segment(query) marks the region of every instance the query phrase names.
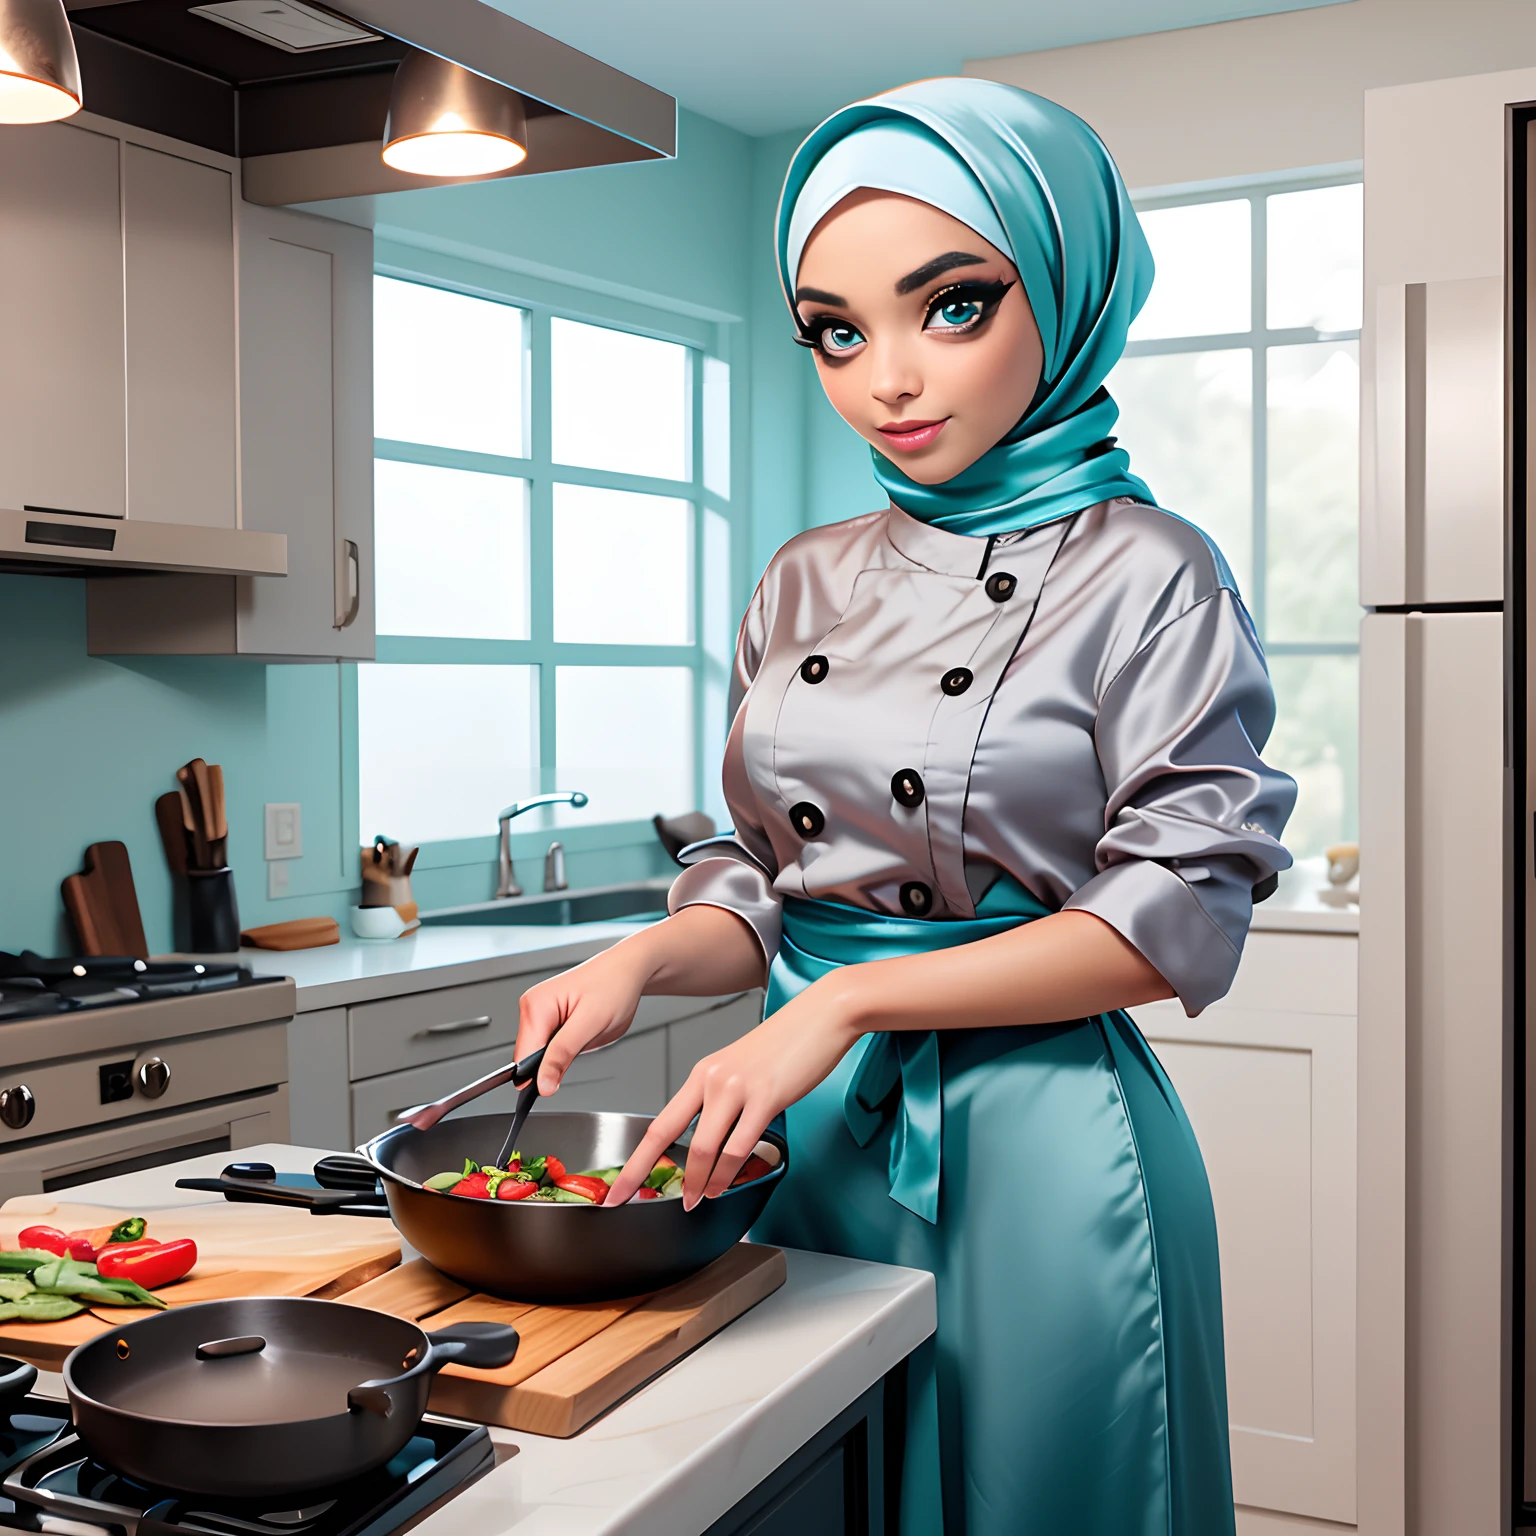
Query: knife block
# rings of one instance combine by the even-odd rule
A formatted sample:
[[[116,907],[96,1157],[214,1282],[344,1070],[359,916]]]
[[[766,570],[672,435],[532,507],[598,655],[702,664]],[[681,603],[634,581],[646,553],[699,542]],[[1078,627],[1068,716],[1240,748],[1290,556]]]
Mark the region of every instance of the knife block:
[[[186,870],[189,952],[204,954],[232,953],[240,949],[240,924],[232,869],[226,866],[215,870]]]
[[[361,850],[362,889],[359,905],[364,908],[393,907],[409,931],[418,926],[418,907],[412,893],[409,877],[419,851],[417,847],[407,848],[379,837],[372,845]]]

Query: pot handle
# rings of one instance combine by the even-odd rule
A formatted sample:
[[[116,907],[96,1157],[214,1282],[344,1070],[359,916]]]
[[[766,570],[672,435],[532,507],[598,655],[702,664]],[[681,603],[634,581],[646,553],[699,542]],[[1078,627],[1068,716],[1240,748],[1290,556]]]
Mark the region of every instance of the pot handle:
[[[510,1364],[517,1352],[520,1336],[510,1325],[485,1322],[466,1322],[441,1329],[426,1335],[429,1346],[422,1358],[408,1370],[393,1378],[366,1381],[348,1392],[348,1408],[354,1411],[369,1411],[387,1417],[392,1407],[392,1391],[429,1374],[434,1374],[445,1365],[456,1363],[477,1369],[494,1369]]]
[[[0,1400],[0,1404],[25,1395],[30,1392],[36,1381],[38,1372],[35,1367],[8,1357],[0,1357]]]

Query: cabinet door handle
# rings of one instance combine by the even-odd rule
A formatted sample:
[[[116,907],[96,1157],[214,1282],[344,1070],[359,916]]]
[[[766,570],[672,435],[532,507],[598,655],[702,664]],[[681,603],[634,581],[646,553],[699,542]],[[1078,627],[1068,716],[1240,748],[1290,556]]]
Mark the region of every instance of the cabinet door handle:
[[[428,1026],[421,1034],[425,1036],[442,1036],[469,1032],[489,1027],[493,1021],[490,1015],[483,1015],[456,1021],[439,1023]]]
[[[334,627],[340,629],[350,626],[357,618],[360,606],[360,560],[358,544],[352,540],[343,540],[343,548],[348,604],[344,612],[339,614]]]

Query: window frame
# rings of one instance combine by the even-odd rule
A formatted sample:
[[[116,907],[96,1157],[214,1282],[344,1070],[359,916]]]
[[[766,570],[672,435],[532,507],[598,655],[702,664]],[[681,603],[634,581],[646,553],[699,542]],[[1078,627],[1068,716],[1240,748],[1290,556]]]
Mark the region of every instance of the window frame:
[[[1357,164],[1306,173],[1225,180],[1182,189],[1159,190],[1131,197],[1138,213],[1200,204],[1246,200],[1250,206],[1250,325],[1247,331],[1150,339],[1126,343],[1125,358],[1198,352],[1248,349],[1251,357],[1251,567],[1244,596],[1266,657],[1359,656],[1359,639],[1348,641],[1275,641],[1268,637],[1268,357],[1270,349],[1313,343],[1360,341],[1360,328],[1326,331],[1311,327],[1269,328],[1267,308],[1267,199],[1272,196],[1363,183],[1363,169]],[[1359,825],[1358,750],[1355,773],[1345,779],[1345,825]]]
[[[517,307],[526,313],[524,458],[374,438],[374,459],[490,473],[526,481],[529,525],[529,639],[496,640],[378,634],[374,664],[531,665],[537,669],[539,792],[584,787],[557,783],[556,666],[685,667],[693,673],[693,804],[722,819],[717,764],[723,745],[725,702],[735,635],[712,632],[744,606],[746,489],[744,343],[738,317],[604,283],[589,288],[380,238],[375,245],[374,275],[423,284]],[[673,497],[692,504],[690,644],[682,645],[588,644],[556,641],[553,636],[553,486],[560,482]],[[556,316],[680,344],[689,349],[689,418],[691,479],[672,480],[557,464],[551,456],[550,323]],[[706,431],[720,426],[706,420],[705,360],[722,362],[729,371],[728,482],[724,491],[706,485]],[[559,824],[558,837],[572,851],[660,850],[649,819]],[[360,827],[357,664],[342,667],[343,825]],[[482,835],[424,843],[416,866],[423,870],[482,864],[495,856],[495,824]],[[512,827],[515,858],[541,851],[558,825],[549,810],[540,810]],[[722,520],[728,542],[725,604],[706,593],[706,576],[719,565],[709,559],[712,515]]]

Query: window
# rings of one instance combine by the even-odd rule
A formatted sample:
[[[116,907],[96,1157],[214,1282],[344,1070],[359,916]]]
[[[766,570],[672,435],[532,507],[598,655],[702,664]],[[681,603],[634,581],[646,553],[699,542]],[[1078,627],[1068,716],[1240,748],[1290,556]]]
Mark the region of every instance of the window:
[[[1329,844],[1357,838],[1357,680],[1358,676],[1357,497],[1358,342],[1361,311],[1362,188],[1358,180],[1334,180],[1149,202],[1139,211],[1158,266],[1153,292],[1108,383],[1122,411],[1117,433],[1161,505],[1203,527],[1227,557],[1265,646],[1277,700],[1277,722],[1265,756],[1297,779],[1300,799],[1284,840],[1298,858],[1315,857]]]
[[[357,668],[358,826],[363,843],[379,832],[415,843],[478,842],[426,863],[479,862],[504,804],[550,789],[585,791],[589,806],[541,813],[519,831],[561,831],[596,848],[653,840],[649,818],[711,805],[710,780],[717,777],[729,643],[730,584],[728,364],[704,344],[558,313],[552,307],[381,274],[375,278],[375,470],[378,663]],[[658,314],[656,330],[686,330],[689,322]]]

